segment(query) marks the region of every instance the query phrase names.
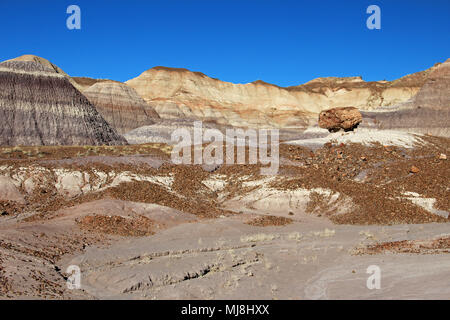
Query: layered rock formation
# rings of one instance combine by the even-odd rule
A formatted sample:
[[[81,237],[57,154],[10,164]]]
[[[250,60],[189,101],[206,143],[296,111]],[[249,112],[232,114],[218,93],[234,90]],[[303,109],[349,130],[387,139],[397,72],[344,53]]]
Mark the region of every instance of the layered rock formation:
[[[336,132],[342,129],[346,131],[352,130],[357,127],[362,120],[362,116],[358,109],[353,107],[345,107],[343,108],[333,108],[328,110],[322,111],[319,115],[319,119],[318,123],[321,128],[327,129],[331,132]]]
[[[153,105],[162,118],[195,118],[214,121],[219,123],[240,126],[268,126],[281,127],[304,126],[321,111],[333,107],[346,107],[350,105],[360,109],[370,110],[382,106],[390,106],[407,101],[413,97],[425,83],[428,76],[436,67],[393,81],[365,82],[360,77],[340,78],[319,78],[299,86],[283,88],[260,81],[244,84],[235,84],[213,79],[201,73],[187,70],[161,67],[156,67],[142,73],[139,77],[125,82],[149,103]]]
[[[12,61],[25,61],[34,62],[39,64],[50,69],[59,74],[66,76],[71,84],[80,91],[82,88],[77,82],[68,75],[60,68],[54,64],[44,58],[33,55],[22,55],[22,56],[9,60]]]
[[[372,126],[384,129],[392,129],[422,133],[429,133],[435,135],[446,136],[450,136],[450,58],[447,61],[434,67],[431,73],[428,75],[427,80],[415,97],[409,101],[395,108],[386,108],[376,112],[365,112],[363,117],[367,119],[365,126]]]
[[[201,73],[182,69],[158,67],[146,71],[136,78],[123,83],[110,80],[83,78],[71,78],[62,70],[47,60],[31,55],[26,55],[8,62],[32,65],[31,69],[15,70],[15,76],[20,77],[30,76],[41,77],[42,73],[46,74],[45,79],[65,79],[75,91],[65,96],[62,103],[74,105],[83,104],[93,105],[105,120],[120,133],[126,133],[137,128],[152,125],[159,116],[168,119],[194,120],[199,119],[215,125],[250,127],[275,127],[295,130],[299,127],[305,127],[316,122],[317,116],[323,110],[353,106],[359,109],[368,120],[363,124],[367,126],[392,129],[396,128],[429,132],[428,128],[442,132],[448,131],[449,79],[449,61],[442,64],[438,64],[427,70],[415,73],[393,81],[366,82],[359,77],[335,78],[337,77],[318,78],[302,85],[285,88],[259,81],[246,84],[234,84],[211,78]],[[4,99],[17,100],[10,95],[20,95],[20,91],[12,90],[9,96]],[[90,102],[77,100],[81,91]],[[40,93],[34,90],[23,91],[28,95],[33,96]],[[51,92],[43,93],[50,96]]]
[[[123,134],[136,128],[148,125],[155,124],[154,120],[160,117],[153,108],[149,105],[131,88],[125,84],[114,81],[98,81],[83,91],[85,95],[93,104],[106,121],[120,133]]]
[[[239,126],[259,126],[270,125],[278,122],[287,125],[304,125],[307,112],[296,107],[297,103],[286,90],[274,86],[261,83],[243,84],[233,84],[210,78],[203,74],[189,71],[185,69],[173,69],[161,67],[157,67],[145,72],[137,78],[126,82],[129,86],[135,89],[144,100],[153,105],[160,116],[164,118],[188,118],[214,121],[220,124],[229,124]]]
[[[48,65],[45,59],[34,59],[29,56],[0,63],[0,145],[97,145],[108,144],[113,145],[126,144],[126,140],[115,131],[101,116],[87,98],[74,87],[67,75],[54,65]]]
[[[120,82],[108,79],[98,79],[86,77],[71,77],[71,78],[76,84],[77,88],[79,88],[79,90],[83,92],[93,85],[100,82],[106,82],[111,81],[120,83]]]
[[[447,61],[437,67],[428,77],[427,81],[415,97],[414,100],[414,106],[422,108],[430,108],[438,110],[450,110],[450,59],[447,59]]]

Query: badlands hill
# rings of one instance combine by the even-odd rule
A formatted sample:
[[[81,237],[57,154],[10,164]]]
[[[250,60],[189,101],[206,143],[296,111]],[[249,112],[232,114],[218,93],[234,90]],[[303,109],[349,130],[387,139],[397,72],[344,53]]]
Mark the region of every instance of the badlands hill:
[[[275,122],[279,122],[291,125],[304,125],[307,114],[304,110],[298,109],[296,102],[287,92],[274,86],[257,83],[244,85],[240,84],[233,84],[210,78],[201,73],[189,71],[185,69],[174,69],[162,67],[156,67],[145,72],[137,78],[127,81],[128,85],[135,89],[140,96],[149,103],[153,105],[160,116],[164,118],[196,118],[215,121],[220,124],[227,124],[239,126],[262,126],[271,124]]]
[[[26,56],[0,63],[0,145],[99,145],[106,144],[111,145],[126,144],[126,140],[115,131],[101,116],[87,98],[72,85],[72,81],[63,71],[44,59],[32,56]]]
[[[235,84],[211,78],[200,72],[164,67],[156,67],[146,71],[136,78],[123,83],[111,80],[76,77],[72,78],[57,66],[45,59],[31,55],[25,55],[7,62],[2,68],[2,87],[6,88],[1,93],[3,113],[3,122],[10,121],[2,129],[1,144],[95,144],[124,143],[124,139],[117,133],[123,134],[133,132],[133,136],[139,136],[149,130],[158,136],[161,130],[154,124],[159,117],[165,119],[160,127],[164,127],[167,121],[189,121],[200,119],[214,126],[275,127],[296,130],[316,123],[319,112],[329,108],[354,106],[362,111],[364,117],[362,126],[430,133],[447,136],[448,132],[450,79],[450,61],[438,64],[424,71],[414,73],[393,81],[366,82],[360,77],[333,77],[317,78],[299,86],[280,87],[260,80],[245,84]],[[68,117],[82,118],[81,123],[74,123]],[[50,108],[52,114],[51,118],[46,108]],[[40,129],[42,120],[46,129]],[[16,125],[10,126],[13,118]]]
[[[414,105],[418,107],[432,108],[439,110],[448,110],[450,106],[450,59],[447,59],[445,63],[442,64],[431,73],[428,78],[426,83],[421,89],[417,95],[414,100]]]
[[[394,108],[383,108],[375,112],[368,112],[363,115],[367,118],[371,118],[373,122],[372,125],[382,129],[392,129],[422,133],[430,133],[434,135],[446,136],[450,136],[450,130],[449,126],[450,120],[450,58],[447,61],[435,67],[427,77],[425,84],[421,87],[418,93],[409,101]]]
[[[93,85],[100,82],[106,82],[110,81],[120,83],[120,82],[108,79],[97,79],[86,77],[71,77],[71,78],[76,84],[80,91],[82,91],[82,92],[86,90]]]
[[[63,75],[68,78],[69,82],[77,89],[80,90],[82,87],[73,79],[60,68],[56,65],[45,59],[44,58],[33,55],[23,55],[13,59],[11,60],[16,61],[25,61],[34,62],[46,67],[50,69],[59,74]]]
[[[259,81],[245,84],[235,84],[211,78],[199,72],[192,72],[186,69],[180,69],[161,67],[156,67],[146,71],[139,76],[126,82],[130,86],[149,103],[153,105],[162,118],[197,118],[214,121],[218,123],[240,126],[273,126],[277,127],[306,126],[320,111],[333,107],[343,107],[352,106],[365,110],[369,110],[385,106],[391,106],[406,102],[416,95],[427,80],[429,74],[435,70],[437,65],[427,70],[413,74],[391,82],[387,81],[367,82],[360,77],[338,78],[333,77],[316,79],[299,86],[285,88]]]
[[[106,121],[120,133],[123,134],[139,127],[155,124],[154,120],[160,117],[153,108],[149,105],[130,87],[122,83],[114,81],[98,81],[83,91],[84,94],[96,108]]]

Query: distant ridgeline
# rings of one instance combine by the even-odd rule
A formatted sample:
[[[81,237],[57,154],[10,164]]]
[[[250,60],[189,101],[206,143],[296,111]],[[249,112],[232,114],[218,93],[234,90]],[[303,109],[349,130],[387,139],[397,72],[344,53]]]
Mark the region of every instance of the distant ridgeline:
[[[323,110],[339,107],[355,107],[363,113],[362,126],[407,130],[412,129],[421,132],[432,132],[441,135],[448,135],[448,125],[450,100],[450,59],[427,70],[411,74],[394,81],[366,82],[359,77],[339,78],[335,77],[319,78],[298,86],[284,88],[261,81],[244,84],[235,84],[211,78],[204,74],[183,69],[156,67],[144,72],[139,76],[124,83],[115,81],[84,78],[72,78],[57,66],[42,58],[31,55],[27,55],[0,63],[0,145],[115,145],[128,143],[121,135],[138,128],[148,126],[166,119],[180,119],[199,120],[218,125],[260,128],[304,128],[317,122],[317,116]]]

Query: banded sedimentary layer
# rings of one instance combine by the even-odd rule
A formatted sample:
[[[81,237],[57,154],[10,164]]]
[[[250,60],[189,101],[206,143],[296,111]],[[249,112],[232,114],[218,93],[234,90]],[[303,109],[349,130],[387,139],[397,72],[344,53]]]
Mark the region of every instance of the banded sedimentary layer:
[[[25,61],[34,62],[39,64],[50,69],[59,74],[66,76],[71,84],[76,88],[79,90],[82,88],[78,83],[67,74],[60,68],[56,65],[45,59],[34,55],[30,55],[26,54],[28,55],[23,55],[16,58],[9,60],[12,61]]]
[[[113,80],[107,79],[97,79],[86,77],[71,77],[71,79],[75,82],[78,89],[82,92],[86,90],[93,85],[99,82],[104,82],[111,81],[118,82]]]
[[[427,81],[415,97],[414,100],[414,105],[417,107],[426,108],[430,108],[438,110],[450,110],[450,59],[448,59],[443,63],[430,74]]]
[[[360,77],[338,78],[333,77],[315,79],[303,85],[285,88],[259,81],[245,84],[234,84],[211,78],[201,73],[187,70],[162,67],[156,67],[146,71],[139,76],[126,82],[130,86],[149,103],[153,105],[160,116],[164,118],[195,118],[204,120],[211,120],[219,123],[239,126],[280,127],[305,126],[322,111],[331,108],[353,106],[359,109],[370,110],[382,106],[390,106],[405,102],[414,97],[427,80],[428,76],[436,67],[401,78],[391,82],[387,81],[367,82]]]
[[[123,134],[140,127],[155,124],[154,120],[160,117],[153,108],[148,104],[130,87],[122,83],[114,81],[99,81],[94,84],[83,91],[84,95],[93,103],[97,110],[110,125],[116,129],[119,133]]]
[[[87,98],[72,85],[67,75],[38,61],[22,60],[18,59],[0,63],[0,145],[100,145],[105,144],[109,145],[126,144],[126,140],[115,131],[101,116]]]
[[[434,135],[446,136],[450,136],[450,130],[449,126],[450,120],[450,58],[447,61],[435,67],[433,71],[428,76],[426,81],[417,94],[409,101],[391,110],[386,108],[380,112],[367,112],[363,114],[366,119],[366,125],[374,126],[384,129],[393,129],[423,133],[430,133]]]

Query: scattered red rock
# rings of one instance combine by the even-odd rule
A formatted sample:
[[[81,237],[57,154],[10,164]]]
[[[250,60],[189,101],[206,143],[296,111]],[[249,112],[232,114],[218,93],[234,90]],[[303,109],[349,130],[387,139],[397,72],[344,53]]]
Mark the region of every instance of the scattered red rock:
[[[328,143],[325,147],[314,150],[304,147],[280,144],[280,158],[295,161],[295,165],[281,165],[279,173],[280,181],[275,181],[273,187],[285,190],[300,188],[308,189],[317,188],[326,188],[351,201],[355,206],[353,211],[345,214],[329,215],[324,211],[320,213],[338,224],[384,224],[446,222],[446,218],[429,212],[404,198],[403,193],[407,191],[419,193],[426,198],[436,198],[435,209],[449,211],[448,180],[450,165],[447,161],[440,161],[435,157],[450,147],[450,139],[431,137],[423,137],[430,141],[430,145],[410,150],[389,146],[390,152],[382,145],[365,146],[358,144],[338,144]],[[24,149],[25,159],[19,162],[9,157],[0,161],[4,165],[15,167],[38,164],[50,169],[64,168],[88,173],[91,177],[95,177],[94,171],[112,172],[117,173],[125,171],[138,175],[147,175],[151,174],[172,176],[174,181],[170,189],[160,185],[144,181],[126,182],[99,192],[91,192],[69,199],[60,195],[55,188],[55,177],[50,175],[30,194],[26,195],[26,204],[22,207],[11,208],[11,204],[3,203],[5,214],[35,213],[28,216],[23,221],[50,220],[56,217],[55,212],[60,209],[91,201],[107,198],[146,203],[154,203],[196,215],[201,218],[213,218],[223,215],[236,214],[221,208],[217,193],[208,188],[201,182],[212,174],[224,175],[226,182],[224,191],[228,200],[249,191],[248,187],[243,187],[240,177],[249,176],[256,180],[260,179],[260,165],[225,165],[220,167],[213,173],[204,170],[199,166],[176,166],[166,162],[157,169],[148,166],[122,163],[62,163],[48,160],[74,157],[85,148],[79,147],[41,147]],[[137,146],[93,147],[95,151],[102,155],[109,154],[117,156],[130,152],[160,155],[167,146],[160,144],[149,144]],[[326,210],[327,199],[318,198],[311,202],[311,212],[318,213],[322,209]],[[427,174],[408,174],[413,165]],[[36,159],[35,155],[46,153],[44,162]],[[0,148],[0,153],[9,152],[11,148]]]
[[[115,216],[93,215],[95,216],[86,216],[79,220],[77,222],[82,229],[92,232],[106,233],[107,234],[125,236],[137,236],[135,237],[153,235],[154,233],[152,230],[154,226],[154,222],[145,216],[129,217]]]
[[[410,169],[410,173],[416,173],[420,172],[420,169],[415,166],[412,166]]]
[[[26,207],[25,204],[21,204],[17,202],[13,201],[4,201],[0,200],[0,216],[6,216],[10,215],[13,216],[20,212]]]
[[[446,236],[435,239],[427,240],[404,240],[400,241],[388,242],[379,243],[362,248],[356,248],[353,253],[359,255],[362,254],[368,254],[395,253],[402,253],[425,254],[431,254],[450,253],[450,236]]]
[[[269,216],[261,216],[247,222],[246,223],[246,224],[254,226],[262,227],[273,226],[283,226],[289,224],[290,224],[294,221],[292,219],[284,217],[268,215]]]
[[[283,190],[325,188],[337,193],[344,198],[349,197],[355,208],[344,214],[334,214],[335,210],[330,210],[328,197],[312,194],[308,208],[311,213],[321,214],[337,224],[387,224],[448,222],[450,219],[431,213],[404,198],[404,191],[416,192],[424,197],[436,199],[434,209],[450,211],[450,198],[448,194],[448,177],[450,173],[450,164],[446,161],[438,161],[435,157],[437,146],[438,152],[445,152],[450,146],[450,140],[446,138],[430,137],[424,137],[430,145],[408,150],[397,147],[390,147],[392,152],[386,152],[384,147],[380,144],[367,147],[357,144],[348,144],[342,147],[336,144],[330,143],[322,148],[315,150],[315,158],[309,157],[309,148],[298,146],[280,146],[281,156],[290,159],[297,157],[302,166],[282,166],[279,173],[293,178],[272,183],[271,187]],[[414,165],[427,174],[410,174],[409,170]],[[346,160],[336,158],[336,149],[341,149]]]

